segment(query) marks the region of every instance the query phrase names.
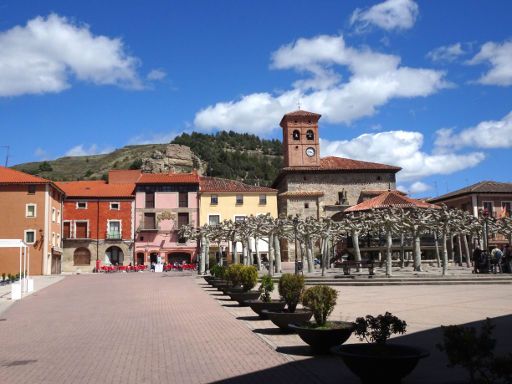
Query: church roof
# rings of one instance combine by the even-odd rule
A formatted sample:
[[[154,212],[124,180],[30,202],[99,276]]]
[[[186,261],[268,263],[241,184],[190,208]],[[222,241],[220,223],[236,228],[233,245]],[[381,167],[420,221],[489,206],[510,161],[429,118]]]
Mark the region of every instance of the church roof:
[[[324,195],[324,192],[320,191],[288,191],[286,192],[281,193],[277,196],[285,198],[294,198],[313,197],[319,197]]]
[[[477,183],[449,193],[430,199],[430,201],[435,202],[439,202],[447,199],[465,195],[475,193],[483,193],[487,194],[491,193],[506,194],[512,194],[512,183],[501,182],[491,181],[482,181]]]
[[[353,212],[366,211],[371,209],[394,208],[439,208],[438,206],[405,196],[397,191],[387,191],[373,198],[346,209],[344,212]]]
[[[283,126],[283,122],[287,120],[298,119],[307,119],[317,121],[320,119],[321,115],[316,113],[306,111],[302,110],[298,110],[291,112],[284,115],[280,123],[281,126]]]

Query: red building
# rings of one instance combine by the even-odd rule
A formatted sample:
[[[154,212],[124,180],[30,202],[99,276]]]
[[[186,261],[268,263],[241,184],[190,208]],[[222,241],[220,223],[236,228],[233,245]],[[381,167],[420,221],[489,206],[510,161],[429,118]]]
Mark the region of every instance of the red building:
[[[62,270],[66,272],[83,271],[93,271],[97,259],[103,264],[110,264],[127,265],[133,261],[134,227],[132,218],[134,213],[134,184],[110,184],[103,181],[77,181],[75,182],[60,182],[56,184],[66,193],[63,214],[63,251]]]

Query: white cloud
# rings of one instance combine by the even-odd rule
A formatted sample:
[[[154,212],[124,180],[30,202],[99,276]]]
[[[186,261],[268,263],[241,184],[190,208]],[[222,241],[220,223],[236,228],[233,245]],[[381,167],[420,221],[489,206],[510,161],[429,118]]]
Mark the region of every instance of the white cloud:
[[[37,94],[62,91],[70,87],[70,78],[74,77],[79,80],[99,85],[114,85],[137,89],[142,87],[136,71],[138,60],[128,55],[121,39],[92,34],[87,25],[73,23],[66,18],[51,13],[48,17],[37,17],[28,21],[25,26],[17,26],[0,33],[0,96],[16,96],[26,94]]]
[[[441,152],[451,148],[461,148],[465,147],[484,148],[512,148],[512,110],[502,120],[496,120],[482,121],[476,126],[464,129],[457,133],[453,128],[445,128],[437,131],[436,145]]]
[[[461,56],[467,53],[462,47],[462,45],[460,42],[447,46],[442,46],[438,47],[427,53],[426,57],[435,62],[452,62]]]
[[[34,151],[34,155],[40,160],[48,160],[48,155],[47,151],[39,147]]]
[[[164,70],[160,69],[152,69],[147,75],[147,79],[151,81],[159,81],[164,79],[167,75],[167,74]]]
[[[111,152],[115,149],[111,147],[105,147],[101,149],[95,144],[93,144],[88,147],[87,147],[82,144],[75,146],[68,150],[65,154],[65,156],[88,156],[109,153]]]
[[[419,12],[419,6],[412,0],[386,0],[367,9],[363,9],[357,8],[353,13],[350,20],[351,25],[355,25],[358,32],[367,30],[373,25],[389,31],[390,30],[410,29],[414,25]]]
[[[156,144],[169,143],[177,136],[183,132],[178,133],[174,132],[158,132],[156,133],[147,133],[133,137],[129,140],[128,144],[133,145]]]
[[[491,68],[488,72],[482,75],[478,81],[479,83],[489,85],[508,86],[512,85],[512,39],[501,44],[493,42],[486,42],[481,48],[479,53],[475,55],[472,59],[468,61],[468,64],[473,65],[484,63],[490,64]]]
[[[468,168],[474,167],[485,158],[484,153],[474,152],[463,154],[448,153],[444,154],[429,154],[422,150],[424,137],[420,132],[404,131],[388,131],[384,132],[363,134],[351,140],[330,141],[321,139],[322,156],[331,155],[398,166],[403,169],[396,175],[401,180],[417,180],[431,175],[440,174],[447,175]]]
[[[272,54],[271,69],[292,69],[312,76],[295,82],[292,88],[279,94],[263,92],[246,95],[237,100],[218,103],[200,110],[196,115],[194,122],[196,127],[207,130],[220,129],[265,134],[275,129],[283,114],[296,109],[299,99],[303,109],[321,113],[327,122],[336,123],[348,123],[361,117],[373,115],[378,108],[394,98],[405,98],[427,96],[451,85],[444,80],[444,72],[428,69],[400,66],[401,57],[375,52],[367,48],[358,49],[346,46],[343,36],[332,36],[322,35],[307,39],[302,38],[293,43],[281,47]],[[340,67],[346,67],[352,75],[346,81],[342,82]]]

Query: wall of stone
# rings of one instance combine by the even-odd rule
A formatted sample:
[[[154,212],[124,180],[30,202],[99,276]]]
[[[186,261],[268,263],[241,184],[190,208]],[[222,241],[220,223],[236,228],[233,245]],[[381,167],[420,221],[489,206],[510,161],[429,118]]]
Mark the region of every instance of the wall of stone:
[[[76,272],[80,270],[82,272],[92,272],[96,265],[97,249],[98,249],[98,258],[104,263],[106,251],[110,246],[117,246],[122,250],[124,257],[123,265],[127,265],[131,263],[134,264],[133,259],[133,242],[123,241],[99,241],[98,247],[96,241],[86,240],[65,240],[62,256],[62,263],[61,267],[63,272]],[[76,249],[82,247],[89,249],[91,256],[91,261],[89,266],[82,266],[84,265],[76,266],[74,264],[74,253]]]

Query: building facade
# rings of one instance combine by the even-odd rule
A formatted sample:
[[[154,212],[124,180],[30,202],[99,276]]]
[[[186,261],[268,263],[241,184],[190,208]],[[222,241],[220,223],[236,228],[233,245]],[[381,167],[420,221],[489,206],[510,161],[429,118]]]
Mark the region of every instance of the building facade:
[[[194,262],[197,254],[197,245],[195,241],[183,239],[178,236],[178,231],[181,226],[190,224],[196,228],[199,223],[199,209],[198,205],[199,177],[196,172],[191,173],[141,174],[136,184],[135,210],[136,246],[136,264],[146,264],[160,261],[169,263],[180,262]]]
[[[277,217],[278,213],[277,208],[277,190],[268,187],[254,186],[237,181],[212,177],[200,177],[199,210],[200,215],[199,224],[201,226],[205,224],[215,225],[225,220],[230,220],[234,222],[241,221],[250,216],[254,216],[270,214],[273,217]],[[238,253],[242,251],[241,244],[237,243],[236,245],[226,242],[222,242],[219,247],[217,244],[211,244],[210,251],[210,257],[222,255],[230,262],[233,250],[235,245]],[[268,245],[267,241],[259,240],[257,246],[262,258],[266,257],[268,253]],[[251,239],[250,247],[254,252],[256,248],[255,239]]]
[[[63,191],[51,181],[4,167],[0,167],[0,210],[1,214],[0,227],[0,239],[21,239],[29,246],[30,258],[29,273],[33,275],[47,275],[60,273],[62,249],[61,247],[62,231]],[[15,249],[0,249],[0,273],[19,273],[19,251]]]
[[[103,181],[77,181],[56,183],[66,194],[64,205],[63,236],[63,248],[62,271],[67,272],[90,272],[94,270],[98,259],[102,265],[127,265],[134,262],[133,258],[134,246],[134,227],[133,223],[134,207],[134,184],[109,184]]]

